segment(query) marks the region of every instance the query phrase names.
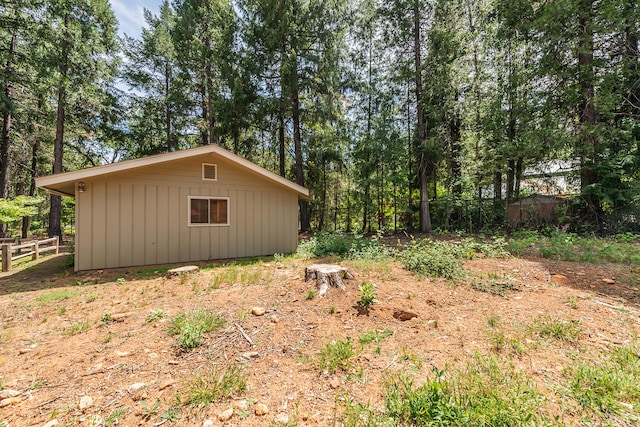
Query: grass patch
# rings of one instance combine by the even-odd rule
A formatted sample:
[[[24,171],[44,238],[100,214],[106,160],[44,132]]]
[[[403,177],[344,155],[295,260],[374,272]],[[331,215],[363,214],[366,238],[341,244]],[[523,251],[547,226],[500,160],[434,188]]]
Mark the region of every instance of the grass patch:
[[[502,273],[499,275],[491,272],[486,274],[486,276],[480,276],[473,279],[470,286],[475,290],[505,297],[514,292],[520,290],[518,286],[511,277]]]
[[[128,408],[126,407],[121,407],[114,410],[105,418],[104,422],[105,426],[107,426],[118,425],[121,419],[126,415]]]
[[[565,319],[555,318],[548,316],[539,316],[529,328],[531,333],[545,339],[551,339],[566,342],[575,342],[577,338],[583,330],[583,328],[580,321],[569,320]]]
[[[619,347],[610,352],[605,359],[595,363],[582,363],[568,367],[564,374],[569,378],[567,386],[567,393],[579,403],[583,408],[596,414],[614,425],[618,425],[615,418],[619,417],[634,422],[640,421],[640,408],[638,404],[640,397],[640,348],[636,345]]]
[[[63,334],[66,335],[70,336],[79,334],[88,329],[89,329],[90,326],[88,322],[83,321],[81,322],[77,322],[72,325],[68,328],[64,330]]]
[[[141,279],[148,279],[160,277],[165,277],[167,272],[172,267],[157,267],[155,268],[144,269],[138,270],[133,273],[136,278]]]
[[[512,254],[518,256],[528,253],[536,253],[546,258],[564,261],[572,261],[596,264],[608,263],[629,264],[640,265],[640,242],[635,238],[629,238],[627,234],[620,235],[613,237],[602,238],[591,236],[580,236],[574,233],[554,232],[547,236],[542,235],[534,231],[513,233],[507,244],[507,250]]]
[[[393,330],[387,329],[383,330],[373,330],[362,333],[359,337],[359,341],[361,345],[366,345],[372,342],[379,343],[385,339],[393,334]]]
[[[538,413],[538,408],[544,400],[529,378],[512,366],[503,364],[493,357],[476,355],[463,370],[453,372],[451,377],[447,378],[444,371],[435,372],[435,376],[426,380],[423,384],[416,386],[411,378],[403,375],[392,376],[385,384],[385,396],[386,414],[400,425],[425,426],[516,426],[537,425],[544,416]]]
[[[237,365],[229,365],[223,373],[213,369],[204,374],[196,375],[192,382],[188,384],[187,399],[188,404],[194,406],[203,407],[213,403],[232,396],[245,390],[246,386],[246,376],[243,369]]]
[[[326,371],[333,374],[339,370],[346,371],[350,369],[351,365],[351,359],[355,354],[350,337],[343,341],[339,340],[335,340],[324,345],[314,361],[314,364],[317,370],[322,371]]]
[[[37,299],[38,303],[42,304],[46,304],[52,302],[63,301],[74,297],[80,294],[80,292],[76,290],[64,289],[59,289],[61,290],[56,290],[39,295]]]
[[[175,345],[180,348],[181,351],[186,352],[193,350],[202,344],[203,334],[214,330],[224,325],[224,319],[220,316],[216,316],[213,312],[203,309],[197,309],[190,312],[180,314],[171,319],[168,329],[169,334],[175,337],[176,341]]]
[[[153,323],[166,317],[167,316],[165,312],[161,309],[157,309],[159,310],[152,310],[150,315],[146,317],[146,322],[149,323]]]

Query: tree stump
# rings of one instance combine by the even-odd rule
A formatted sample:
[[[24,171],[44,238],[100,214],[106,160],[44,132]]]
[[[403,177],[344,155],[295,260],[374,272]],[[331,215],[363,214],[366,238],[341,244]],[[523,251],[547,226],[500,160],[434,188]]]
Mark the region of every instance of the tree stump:
[[[315,264],[306,267],[305,272],[305,281],[309,281],[315,279],[319,297],[320,296],[324,296],[330,286],[343,290],[346,288],[342,279],[354,279],[353,274],[347,269],[338,265],[320,264]]]

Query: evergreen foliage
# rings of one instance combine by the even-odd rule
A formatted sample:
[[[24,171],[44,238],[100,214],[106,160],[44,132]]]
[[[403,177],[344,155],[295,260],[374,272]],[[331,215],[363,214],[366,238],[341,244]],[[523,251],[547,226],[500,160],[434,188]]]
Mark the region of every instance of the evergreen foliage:
[[[141,35],[116,37],[117,24],[108,0],[16,0],[0,6],[0,112],[3,118],[0,145],[0,198],[7,200],[23,195],[39,197],[33,177],[214,142],[312,190],[316,200],[301,203],[301,229],[366,233],[378,230],[478,230],[507,226],[507,204],[531,193],[546,191],[540,178],[527,179],[533,167],[552,160],[572,165],[567,188],[553,189],[576,197],[561,218],[573,231],[609,234],[640,230],[640,154],[640,6],[633,0],[570,0],[550,3],[537,0],[308,0],[192,0],[164,1],[157,11],[146,10]],[[52,196],[49,209],[43,205],[22,220],[22,235],[34,228],[62,235],[63,205],[57,196]],[[0,230],[2,236],[9,231],[6,224]]]

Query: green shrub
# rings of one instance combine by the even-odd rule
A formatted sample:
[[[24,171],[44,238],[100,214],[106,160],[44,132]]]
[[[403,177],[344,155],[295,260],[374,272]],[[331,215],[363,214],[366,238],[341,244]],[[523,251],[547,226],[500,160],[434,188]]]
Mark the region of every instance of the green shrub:
[[[381,260],[391,256],[391,251],[381,244],[378,236],[370,238],[355,234],[348,234],[320,232],[299,244],[297,254],[305,258],[309,258],[329,256],[336,256],[342,258],[376,260]]]
[[[373,305],[374,301],[377,296],[377,292],[375,288],[375,285],[369,282],[364,282],[359,286],[360,291],[358,295],[360,299],[359,300],[359,305],[366,309]]]
[[[405,268],[419,275],[435,277],[441,277],[449,279],[454,279],[463,276],[463,267],[461,262],[456,255],[460,256],[461,252],[450,243],[424,240],[420,242],[413,242],[402,251],[400,255],[400,259]]]

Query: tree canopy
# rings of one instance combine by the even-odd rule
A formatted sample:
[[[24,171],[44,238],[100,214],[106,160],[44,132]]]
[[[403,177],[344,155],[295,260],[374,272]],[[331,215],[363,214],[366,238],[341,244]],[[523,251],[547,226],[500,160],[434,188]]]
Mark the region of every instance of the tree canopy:
[[[50,235],[61,235],[68,215],[59,196],[39,195],[32,181],[37,176],[207,144],[218,144],[312,190],[315,200],[300,202],[301,228],[368,232],[376,230],[476,230],[507,227],[507,204],[534,193],[559,194],[571,201],[563,218],[574,230],[607,233],[640,230],[640,5],[634,0],[569,0],[552,2],[533,0],[187,0],[163,1],[158,11],[145,10],[140,37],[117,36],[117,22],[107,0],[17,0],[0,5],[0,55],[2,128],[0,146],[0,198],[8,202],[19,196],[38,196],[23,215],[22,234],[47,230]],[[545,177],[563,181],[561,186],[541,188]],[[541,165],[567,164],[563,170],[546,171]],[[9,232],[5,223],[0,234]]]

